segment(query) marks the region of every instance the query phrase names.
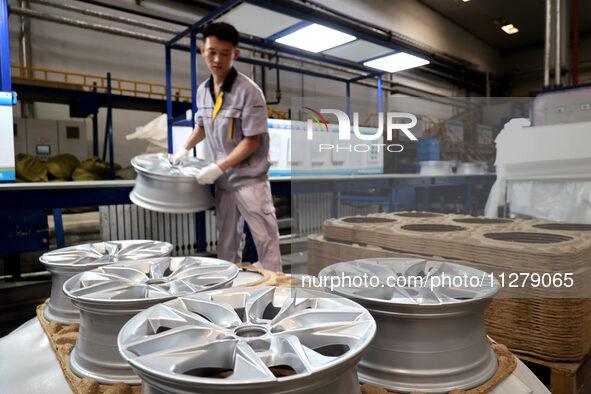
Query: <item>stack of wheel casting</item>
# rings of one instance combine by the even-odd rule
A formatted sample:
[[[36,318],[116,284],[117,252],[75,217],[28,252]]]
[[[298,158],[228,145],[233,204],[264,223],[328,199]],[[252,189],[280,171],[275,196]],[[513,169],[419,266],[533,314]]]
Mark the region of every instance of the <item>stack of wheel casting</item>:
[[[74,392],[78,394],[96,394],[100,393],[115,394],[139,394],[142,386],[129,384],[120,382],[113,385],[101,384],[93,379],[80,377],[71,370],[69,362],[69,357],[78,339],[79,329],[79,323],[69,325],[47,320],[43,315],[49,303],[49,298],[43,303],[37,307],[37,316],[41,326],[49,338],[49,343],[56,355],[67,381]],[[239,276],[234,282],[245,282],[241,284],[233,283],[233,287],[273,286],[290,288],[300,285],[299,280],[283,273],[271,271],[249,265],[238,264],[240,271]],[[238,280],[243,272],[252,275],[246,275],[241,281]]]
[[[423,212],[401,212],[396,213],[329,219],[324,224],[323,234],[310,235],[308,239],[308,273],[315,275],[324,267],[337,262],[363,258],[384,257],[417,257],[449,261],[470,266],[495,275],[505,274],[504,287],[488,309],[486,315],[487,331],[492,338],[507,345],[511,350],[552,361],[578,361],[591,351],[591,289],[586,285],[591,277],[591,225],[560,223],[532,220],[489,219],[460,215],[447,215]],[[564,280],[564,273],[572,273],[573,287],[568,288],[559,282],[532,287],[529,278],[523,288],[524,274],[513,281],[518,273],[546,273],[545,284],[556,274]],[[509,282],[518,287],[509,288]]]

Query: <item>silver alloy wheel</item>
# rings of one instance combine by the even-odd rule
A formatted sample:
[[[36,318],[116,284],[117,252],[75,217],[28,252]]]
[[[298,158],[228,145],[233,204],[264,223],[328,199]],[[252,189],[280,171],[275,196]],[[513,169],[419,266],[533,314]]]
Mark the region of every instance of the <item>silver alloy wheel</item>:
[[[54,321],[64,324],[73,324],[79,322],[79,311],[63,293],[62,289],[64,282],[75,274],[108,264],[125,261],[167,256],[171,254],[173,247],[171,243],[148,240],[122,240],[91,243],[84,244],[62,248],[48,252],[42,255],[39,260],[51,274],[52,280],[52,285],[49,303],[44,312],[44,317],[50,321]]]
[[[78,376],[92,378],[102,383],[111,384],[119,382],[138,384],[140,381],[120,355],[117,348],[117,335],[121,327],[132,317],[139,312],[155,304],[178,296],[191,294],[200,291],[230,286],[233,279],[238,275],[238,268],[232,263],[214,258],[182,257],[166,257],[156,259],[108,265],[76,275],[65,282],[63,288],[65,293],[80,310],[80,324],[78,340],[70,356],[70,367]]]
[[[421,175],[426,175],[435,176],[440,175],[444,176],[453,174],[452,165],[453,163],[450,161],[422,161],[418,163],[420,168],[419,173]]]
[[[426,392],[446,392],[456,389],[466,389],[478,386],[489,379],[497,371],[497,359],[487,340],[484,323],[484,310],[500,287],[497,280],[478,270],[452,263],[406,258],[382,258],[378,259],[364,259],[334,264],[320,271],[319,278],[326,280],[327,287],[333,284],[332,292],[356,301],[368,309],[376,321],[379,331],[358,367],[359,378],[361,382],[378,385],[395,392],[421,391]],[[452,286],[442,286],[441,281]]]
[[[143,380],[143,393],[310,393],[360,393],[355,367],[375,334],[376,326],[370,314],[358,304],[344,298],[313,290],[269,287],[252,287],[215,290],[173,300],[153,307],[135,316],[120,331],[118,341],[120,352]]]
[[[457,174],[466,175],[474,175],[485,174],[486,170],[486,165],[483,165],[483,162],[479,161],[473,162],[463,162],[459,163],[456,172]]]
[[[167,154],[160,153],[158,154],[146,154],[135,157],[130,161],[137,174],[137,178],[134,188],[130,194],[130,200],[137,205],[149,210],[167,213],[189,213],[203,211],[214,205],[210,185],[201,185],[196,182],[195,177],[203,167],[208,166],[208,162],[191,157],[187,159],[185,163],[173,166]]]

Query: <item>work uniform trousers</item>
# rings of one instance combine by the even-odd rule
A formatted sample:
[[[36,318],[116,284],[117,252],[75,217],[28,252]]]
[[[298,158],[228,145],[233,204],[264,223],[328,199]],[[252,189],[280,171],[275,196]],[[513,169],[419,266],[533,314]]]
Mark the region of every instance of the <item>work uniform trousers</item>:
[[[250,228],[261,264],[264,268],[275,272],[282,271],[282,266],[279,245],[279,234],[276,216],[270,189],[270,185],[267,181],[241,187],[234,191],[227,191],[216,189],[215,207],[216,211],[216,222],[218,233],[218,258],[236,263],[242,261],[242,240],[244,220],[246,220]]]

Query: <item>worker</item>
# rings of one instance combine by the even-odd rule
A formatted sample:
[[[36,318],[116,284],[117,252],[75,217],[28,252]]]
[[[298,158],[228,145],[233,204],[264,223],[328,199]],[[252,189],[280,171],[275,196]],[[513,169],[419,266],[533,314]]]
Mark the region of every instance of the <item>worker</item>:
[[[268,181],[269,157],[269,139],[266,103],[263,93],[256,83],[234,68],[233,63],[238,57],[240,52],[238,48],[239,34],[232,25],[220,22],[207,25],[203,32],[204,43],[199,48],[212,75],[199,86],[197,94],[197,112],[195,116],[195,128],[180,150],[173,155],[172,163],[177,164],[187,159],[190,149],[206,138],[214,162],[203,168],[196,177],[197,183],[205,185],[215,183],[215,203],[218,234],[218,258],[237,263],[242,261],[242,237],[245,218],[250,228],[262,267],[276,272],[282,271],[277,220]]]

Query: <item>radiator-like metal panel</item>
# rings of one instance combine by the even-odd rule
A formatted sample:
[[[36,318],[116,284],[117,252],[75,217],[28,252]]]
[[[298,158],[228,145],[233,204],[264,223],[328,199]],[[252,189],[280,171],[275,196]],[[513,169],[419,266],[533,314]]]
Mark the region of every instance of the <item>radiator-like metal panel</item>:
[[[329,192],[327,193],[317,193],[295,194],[291,196],[292,200],[292,215],[294,216],[292,232],[296,238],[306,237],[311,234],[318,233],[322,233],[322,225],[325,220],[331,217],[333,198],[333,194]],[[360,215],[381,212],[383,207],[377,204],[367,203],[342,202],[337,199],[338,203],[337,212],[338,217]]]
[[[174,245],[172,256],[182,256],[195,255],[197,251],[197,241],[196,218],[195,214],[166,214],[143,209],[134,204],[99,206],[101,236],[101,240],[146,239],[169,242]],[[206,252],[215,253],[217,245],[217,233],[215,223],[215,212],[210,210],[205,212],[206,226],[206,237],[207,245]]]

